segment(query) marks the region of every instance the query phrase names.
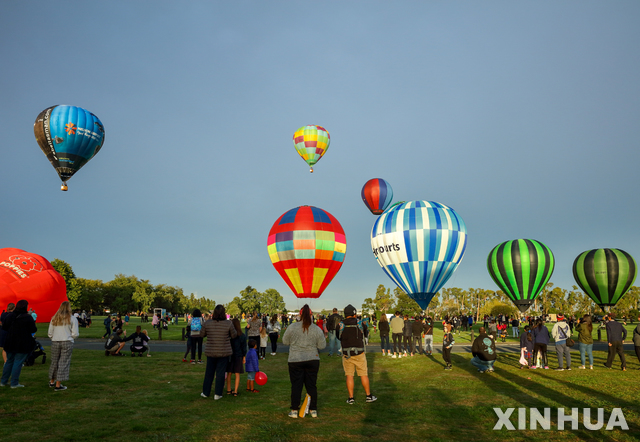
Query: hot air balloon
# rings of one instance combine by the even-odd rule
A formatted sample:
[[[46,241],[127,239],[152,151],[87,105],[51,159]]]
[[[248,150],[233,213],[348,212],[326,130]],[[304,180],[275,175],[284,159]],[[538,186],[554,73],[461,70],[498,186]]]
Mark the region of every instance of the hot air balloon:
[[[103,145],[105,136],[104,127],[98,118],[90,112],[79,107],[63,105],[56,105],[43,110],[38,116],[34,124],[34,131],[36,139],[41,149],[58,173],[62,182],[61,190],[66,191],[67,187],[66,181],[70,178],[92,158],[96,155]]]
[[[393,191],[391,185],[386,180],[379,178],[375,178],[367,181],[361,191],[361,196],[364,203],[367,207],[374,215],[381,215],[387,207],[391,204],[393,197]]]
[[[346,252],[346,239],[343,229],[337,219],[324,210],[311,206],[300,206],[285,212],[273,225],[268,236],[268,251],[272,264],[298,298],[318,298],[323,292],[342,266]]]
[[[432,298],[445,284],[459,265],[465,253],[467,241],[466,227],[463,220],[452,208],[436,202],[424,201],[411,201],[398,204],[386,210],[374,223],[371,234],[372,251],[378,262],[385,272],[392,280],[425,310]]]
[[[524,239],[519,239],[504,242],[493,248],[487,259],[487,267],[490,275],[494,281],[523,314],[531,306],[549,280],[553,272],[555,264],[554,255],[546,245],[536,240]]]
[[[51,318],[56,312],[63,301],[67,301],[65,280],[53,267],[47,259],[41,256],[13,248],[2,248],[0,252],[0,305],[4,308],[11,302],[15,303],[23,298],[29,302],[29,307],[34,309],[37,315],[37,322],[49,322]]]
[[[614,306],[633,284],[637,275],[637,266],[633,257],[622,249],[595,249],[583,252],[576,258],[573,264],[573,275],[577,283],[588,296],[598,305],[602,308]]]
[[[330,136],[327,130],[321,126],[313,125],[307,125],[309,126],[304,126],[295,131],[293,138],[295,148],[298,153],[310,167],[310,172],[313,173],[313,167],[328,150],[330,143]]]

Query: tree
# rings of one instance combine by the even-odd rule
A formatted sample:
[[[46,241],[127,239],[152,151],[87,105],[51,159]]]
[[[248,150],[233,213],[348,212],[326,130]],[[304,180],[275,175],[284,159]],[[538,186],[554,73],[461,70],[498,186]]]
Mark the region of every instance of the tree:
[[[237,296],[232,299],[233,300],[225,305],[225,309],[228,314],[233,317],[237,317],[241,315],[242,311],[240,307],[241,303],[242,303],[241,299]]]
[[[365,298],[363,302],[362,307],[361,313],[364,314],[370,314],[376,310],[376,306],[373,299],[371,298]]]
[[[377,289],[375,297],[373,301],[376,310],[386,313],[394,308],[394,301],[390,289],[386,289],[384,285],[380,284]],[[364,304],[363,307],[364,310]]]
[[[105,307],[110,308],[111,312],[128,312],[135,311],[137,307],[137,303],[133,301],[133,295],[139,283],[138,278],[133,275],[127,276],[118,273],[111,282],[110,280],[105,286],[105,296],[104,303]]]
[[[260,309],[260,293],[254,288],[248,285],[244,290],[240,291],[241,299],[241,303],[240,307],[243,313],[250,314],[255,311],[258,312]]]
[[[411,299],[403,290],[398,287],[394,288],[394,294],[396,298],[396,310],[398,310],[404,315],[414,316],[418,316],[422,314],[422,310],[415,300]]]
[[[101,312],[103,309],[103,300],[105,296],[105,291],[103,282],[100,280],[92,280],[81,278],[76,278],[75,283],[80,291],[80,295],[76,303],[76,308],[88,311],[96,311]]]
[[[271,288],[260,294],[258,298],[259,302],[259,311],[263,313],[267,313],[271,315],[279,313],[285,308],[285,302],[283,298],[277,290]]]
[[[64,278],[66,285],[66,291],[67,297],[73,309],[80,308],[78,300],[81,294],[81,289],[76,281],[76,276],[71,266],[63,260],[58,259],[54,259],[51,263],[55,270]]]
[[[139,282],[138,280],[132,295],[132,299],[137,305],[137,312],[149,312],[152,305],[154,305],[155,298],[155,294],[151,285],[150,285],[148,280],[140,280]]]

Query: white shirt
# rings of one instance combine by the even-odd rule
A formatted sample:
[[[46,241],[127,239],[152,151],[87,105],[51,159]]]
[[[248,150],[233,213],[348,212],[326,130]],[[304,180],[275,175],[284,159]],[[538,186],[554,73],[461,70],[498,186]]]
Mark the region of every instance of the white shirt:
[[[78,322],[76,318],[72,316],[70,319],[70,324],[57,326],[53,326],[51,322],[49,325],[48,334],[49,338],[53,341],[67,341],[74,342],[74,339],[79,336],[79,331]]]

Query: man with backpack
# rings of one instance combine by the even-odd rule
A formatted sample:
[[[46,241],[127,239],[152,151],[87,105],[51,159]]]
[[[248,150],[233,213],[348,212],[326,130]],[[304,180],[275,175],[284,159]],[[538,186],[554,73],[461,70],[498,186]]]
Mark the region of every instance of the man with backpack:
[[[336,355],[340,356],[341,349],[341,345],[339,339],[339,335],[340,331],[339,326],[343,318],[338,314],[337,308],[333,308],[333,313],[327,318],[326,325],[329,341],[328,345],[329,353],[331,357],[336,349]]]
[[[563,371],[563,354],[566,361],[567,370],[571,370],[571,362],[570,347],[565,344],[567,344],[567,340],[571,335],[570,329],[568,325],[565,321],[564,315],[560,314],[557,317],[557,321],[552,330],[552,335],[555,341],[555,345],[558,361],[558,368],[554,369],[557,371]]]

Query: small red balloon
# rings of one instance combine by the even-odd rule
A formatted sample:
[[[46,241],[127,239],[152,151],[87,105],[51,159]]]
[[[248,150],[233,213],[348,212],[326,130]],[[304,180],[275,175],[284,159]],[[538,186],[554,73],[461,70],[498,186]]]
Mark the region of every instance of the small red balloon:
[[[255,376],[255,381],[258,385],[262,386],[266,384],[268,379],[267,375],[263,372],[259,371],[261,372],[257,372]]]

